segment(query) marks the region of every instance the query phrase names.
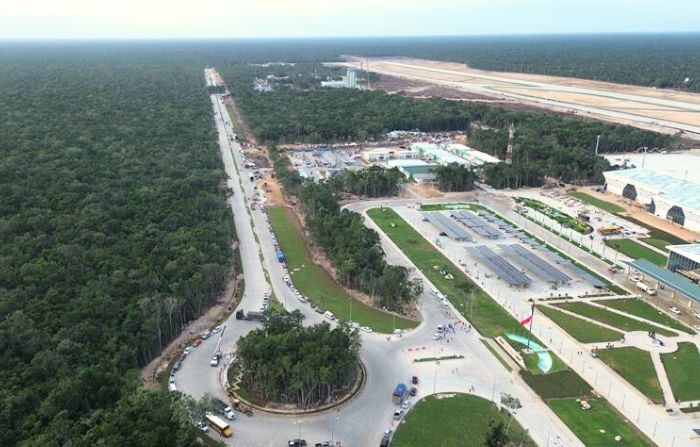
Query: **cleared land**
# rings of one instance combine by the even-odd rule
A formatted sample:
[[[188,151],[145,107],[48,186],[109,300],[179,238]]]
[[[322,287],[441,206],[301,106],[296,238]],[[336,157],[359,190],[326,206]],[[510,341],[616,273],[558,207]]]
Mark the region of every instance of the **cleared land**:
[[[629,298],[631,299],[603,300],[596,301],[596,303],[604,305],[644,319],[658,323],[690,334],[694,333],[691,329],[681,324],[675,319],[644,301],[636,298]]]
[[[490,297],[480,289],[461,271],[437,250],[396,213],[390,208],[376,208],[368,210],[367,214],[382,230],[406,255],[473,325],[483,336],[492,337],[500,335],[507,331],[511,331],[519,327],[518,322]],[[455,279],[445,279],[446,274],[440,272],[451,274]]]
[[[605,342],[623,339],[623,334],[619,332],[597,325],[567,314],[551,307],[541,306],[537,306],[537,309],[577,340],[583,343],[592,343]]]
[[[468,91],[502,99],[568,112],[572,111],[612,122],[630,124],[643,128],[675,133],[679,129],[700,134],[700,95],[682,92],[551,76],[496,72],[472,69],[463,64],[404,58],[375,58],[369,64],[370,70],[377,73],[395,76],[410,80],[420,80],[462,91]],[[361,59],[347,58],[351,60],[346,65],[359,69]]]
[[[508,416],[498,411],[490,401],[476,396],[465,394],[444,394],[435,396],[430,396],[418,402],[408,413],[404,419],[404,423],[400,424],[392,441],[392,446],[399,447],[437,446],[448,447],[483,446],[492,422],[508,424]],[[513,421],[510,426],[509,435],[516,445],[527,447],[533,447],[537,444],[531,441],[517,421]]]
[[[634,259],[644,258],[660,266],[666,266],[667,257],[664,255],[648,248],[630,239],[606,239],[604,244]]]
[[[598,351],[598,357],[628,382],[650,399],[653,403],[662,404],[664,401],[661,389],[650,354],[647,352],[634,347],[623,347],[625,348],[606,349]]]
[[[625,211],[625,209],[613,203],[602,200],[585,193],[581,192],[574,192],[570,194],[570,195],[584,202],[594,206],[600,209],[608,212],[613,214],[623,212]]]
[[[679,343],[679,348],[676,352],[661,355],[664,366],[670,382],[674,397],[677,400],[683,401],[700,400],[700,354],[696,345],[689,342]]]
[[[593,408],[584,411],[574,397],[564,399],[552,399],[548,401],[549,406],[577,436],[587,447],[608,447],[613,446],[636,447],[648,447],[654,444],[649,442],[630,424],[625,422],[607,402],[601,399],[587,399]],[[619,435],[623,439],[619,442],[615,441],[615,437]]]
[[[655,330],[657,334],[667,336],[678,336],[675,332],[668,331],[657,326],[645,323],[605,309],[580,302],[567,303],[555,304],[555,306],[586,317],[607,324],[623,331],[648,331]]]
[[[278,241],[285,254],[287,267],[290,273],[290,277],[297,288],[302,294],[308,297],[311,302],[324,309],[332,312],[340,319],[348,321],[354,321],[370,327],[376,331],[390,334],[394,328],[411,328],[416,326],[417,322],[397,317],[367,305],[348,295],[342,287],[336,283],[328,273],[313,262],[302,235],[299,230],[288,218],[286,214],[288,210],[282,207],[270,207],[269,212],[269,219]]]

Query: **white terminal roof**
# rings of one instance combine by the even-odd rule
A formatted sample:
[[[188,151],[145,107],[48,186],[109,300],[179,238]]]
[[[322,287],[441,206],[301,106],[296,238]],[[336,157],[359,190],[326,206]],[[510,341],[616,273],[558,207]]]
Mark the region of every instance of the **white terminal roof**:
[[[441,148],[437,145],[432,143],[411,143],[411,149],[416,150],[429,156],[433,157],[440,162],[446,164],[456,163],[464,165],[469,163],[468,161],[461,157],[455,155]]]
[[[659,173],[650,169],[637,168],[614,171],[608,171],[603,174],[607,177],[622,181],[651,190],[666,200],[682,207],[700,210],[700,184]]]
[[[435,166],[434,164],[428,163],[422,160],[418,159],[391,159],[386,162],[386,165],[391,168],[396,167],[405,167],[426,166]]]
[[[700,242],[695,244],[690,244],[674,245],[666,247],[670,250],[674,252],[695,262],[700,263]]]
[[[463,157],[474,164],[495,163],[501,162],[501,160],[491,155],[481,151],[479,151],[465,145],[457,143],[450,143],[445,145],[448,150],[454,152]]]

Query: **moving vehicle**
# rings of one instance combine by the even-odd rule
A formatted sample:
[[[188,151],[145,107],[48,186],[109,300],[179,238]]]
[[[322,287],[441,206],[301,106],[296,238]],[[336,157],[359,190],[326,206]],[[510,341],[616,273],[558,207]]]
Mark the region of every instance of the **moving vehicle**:
[[[210,361],[210,366],[215,367],[217,367],[219,364],[220,358],[220,354],[215,354]]]
[[[432,339],[437,341],[438,340],[442,339],[442,334],[437,332],[433,334]]]
[[[653,288],[640,281],[639,280],[636,284],[637,288],[650,295],[655,295],[657,291]]]
[[[205,416],[207,423],[212,429],[220,434],[225,437],[233,437],[233,432],[228,423],[219,417],[208,412]]]
[[[405,397],[407,389],[406,385],[402,383],[399,383],[395,388],[392,395],[392,400],[394,404],[400,405],[403,401]]]

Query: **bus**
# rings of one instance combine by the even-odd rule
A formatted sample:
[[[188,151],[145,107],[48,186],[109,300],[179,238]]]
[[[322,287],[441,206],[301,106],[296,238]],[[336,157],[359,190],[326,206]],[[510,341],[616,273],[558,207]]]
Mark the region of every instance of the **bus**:
[[[220,434],[225,437],[233,437],[233,432],[228,423],[219,417],[210,413],[206,413],[205,417],[209,426],[214,430]]]

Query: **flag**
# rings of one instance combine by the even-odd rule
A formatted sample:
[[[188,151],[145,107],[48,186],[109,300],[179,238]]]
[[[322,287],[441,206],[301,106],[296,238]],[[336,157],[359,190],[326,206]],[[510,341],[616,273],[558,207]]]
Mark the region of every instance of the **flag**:
[[[531,313],[530,315],[525,318],[526,319],[521,320],[519,324],[522,326],[524,326],[526,325],[532,320],[533,316]]]

